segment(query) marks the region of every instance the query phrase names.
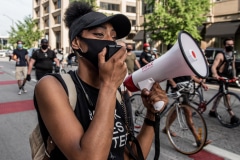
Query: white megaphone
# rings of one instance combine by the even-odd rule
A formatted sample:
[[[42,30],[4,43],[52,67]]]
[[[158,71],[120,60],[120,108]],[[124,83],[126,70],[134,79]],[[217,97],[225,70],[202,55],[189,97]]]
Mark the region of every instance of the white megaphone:
[[[205,78],[208,76],[208,66],[206,60],[202,51],[193,39],[191,35],[185,31],[181,31],[178,35],[178,39],[172,48],[163,55],[139,69],[130,75],[125,79],[124,84],[129,91],[134,92],[146,88],[150,90],[154,82],[161,82],[165,80],[181,76],[197,75],[198,77]],[[163,106],[163,102],[161,101],[154,104],[155,110],[160,110]]]

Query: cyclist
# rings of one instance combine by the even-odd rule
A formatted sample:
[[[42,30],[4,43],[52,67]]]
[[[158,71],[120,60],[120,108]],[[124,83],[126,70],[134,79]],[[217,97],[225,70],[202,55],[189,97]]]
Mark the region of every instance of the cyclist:
[[[195,76],[180,76],[182,77],[178,77],[171,79],[169,79],[169,84],[171,85],[172,91],[173,92],[179,91],[178,90],[177,85],[177,83],[188,81],[188,83],[191,79],[195,82],[200,84],[201,83],[204,90],[208,90],[208,86],[204,83],[203,79],[199,78],[198,78]],[[194,126],[191,118],[192,114],[192,111],[187,109],[188,108],[184,108],[185,113],[186,115],[186,119],[188,126],[191,130],[196,140],[198,146],[199,144],[200,146],[200,140],[197,132]],[[175,120],[176,116],[174,113],[170,120],[169,124],[170,124]],[[184,97],[182,104],[186,104],[189,105],[188,101],[189,100]],[[175,132],[171,131],[170,130],[170,134],[174,137],[178,136],[177,135]],[[212,141],[210,140],[206,140],[205,145],[207,145],[211,143]],[[166,127],[164,127],[162,131],[164,133],[166,133]]]
[[[220,77],[226,77],[230,79],[236,79],[235,59],[235,55],[233,54],[234,46],[234,40],[231,38],[226,38],[223,42],[224,47],[224,51],[222,52],[217,53],[217,54],[214,60],[213,64],[211,68],[212,72],[212,76],[218,80],[219,80]],[[237,123],[239,122],[239,118],[235,116],[231,108],[228,108],[228,111],[231,117],[230,123],[232,124]],[[215,105],[218,101],[219,100],[217,97],[215,101],[214,101],[212,109],[209,112],[209,116],[212,117],[217,117],[216,110],[216,105]],[[224,89],[222,88],[224,82],[220,81],[219,82],[219,90]],[[228,99],[230,98],[228,95]]]

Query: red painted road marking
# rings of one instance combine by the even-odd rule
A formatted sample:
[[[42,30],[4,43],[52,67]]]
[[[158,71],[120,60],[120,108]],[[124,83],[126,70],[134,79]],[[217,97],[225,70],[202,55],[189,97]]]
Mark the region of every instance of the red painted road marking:
[[[204,150],[201,150],[201,151],[195,154],[189,156],[189,157],[194,159],[195,160],[206,160],[206,158],[207,156],[207,160],[224,160],[224,158],[223,158],[211,153]]]
[[[0,74],[4,74],[4,72],[2,71],[0,71]]]
[[[26,111],[35,109],[33,102],[33,100],[24,100],[24,101],[8,102],[4,103],[0,103],[0,114],[3,114],[12,113]]]
[[[0,81],[0,85],[7,85],[12,84],[16,84],[18,82],[16,80],[13,80],[9,81]]]

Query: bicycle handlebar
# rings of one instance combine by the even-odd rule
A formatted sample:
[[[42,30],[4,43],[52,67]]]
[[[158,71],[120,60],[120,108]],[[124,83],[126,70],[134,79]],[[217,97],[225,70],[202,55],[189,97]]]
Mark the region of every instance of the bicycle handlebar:
[[[173,98],[177,98],[181,96],[183,92],[185,92],[190,93],[193,88],[194,87],[192,83],[193,82],[191,79],[190,81],[186,81],[177,83],[177,91],[173,93],[168,94],[166,95]]]
[[[235,78],[229,79],[226,77],[219,77],[218,81],[219,80],[224,82],[231,83],[235,82],[239,79]]]

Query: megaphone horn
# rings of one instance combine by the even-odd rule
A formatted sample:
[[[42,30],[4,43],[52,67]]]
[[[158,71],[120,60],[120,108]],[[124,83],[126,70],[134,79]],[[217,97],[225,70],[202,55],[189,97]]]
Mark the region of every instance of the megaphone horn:
[[[182,30],[178,35],[178,39],[172,48],[163,55],[139,69],[130,75],[125,79],[124,84],[130,92],[134,92],[146,88],[150,89],[151,85],[154,81],[159,82],[172,78],[181,76],[196,75],[202,78],[206,78],[208,75],[208,66],[206,60],[202,51],[196,43],[190,34]]]

